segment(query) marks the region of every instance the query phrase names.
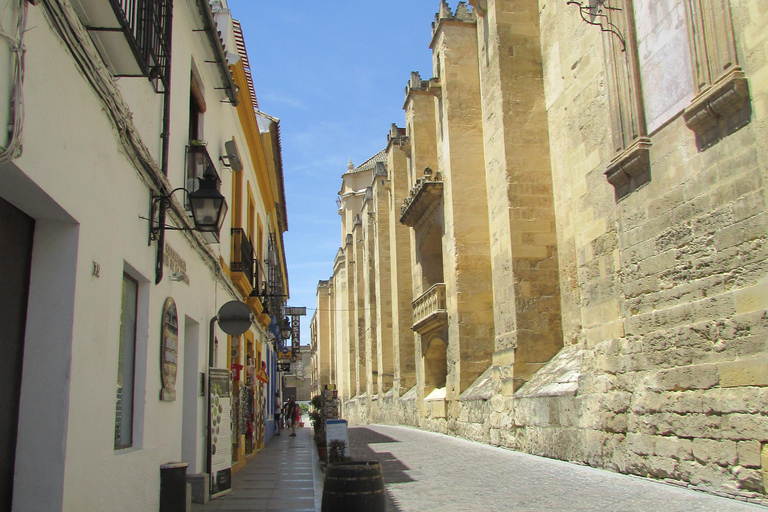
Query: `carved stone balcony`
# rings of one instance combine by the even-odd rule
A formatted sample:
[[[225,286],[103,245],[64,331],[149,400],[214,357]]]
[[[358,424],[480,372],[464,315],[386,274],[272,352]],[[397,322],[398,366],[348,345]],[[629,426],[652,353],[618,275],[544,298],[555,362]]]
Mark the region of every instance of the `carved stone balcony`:
[[[443,184],[441,175],[438,171],[433,179],[431,175],[431,170],[427,169],[424,176],[417,179],[413,188],[401,207],[401,215],[400,222],[406,226],[413,227],[436,205],[441,201],[443,193]]]
[[[446,293],[446,288],[444,283],[439,283],[434,285],[422,295],[412,302],[414,323],[411,329],[422,335],[432,332],[447,326]]]

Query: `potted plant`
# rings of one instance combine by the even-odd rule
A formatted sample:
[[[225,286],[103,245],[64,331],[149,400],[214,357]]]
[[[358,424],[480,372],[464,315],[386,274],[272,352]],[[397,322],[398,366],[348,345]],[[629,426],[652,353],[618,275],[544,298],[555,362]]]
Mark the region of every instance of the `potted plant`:
[[[347,445],[345,441],[338,439],[330,442],[330,443],[327,449],[328,451],[328,463],[330,464],[340,462],[347,462],[352,460],[353,458],[345,455]]]
[[[324,431],[315,430],[314,438],[317,448],[319,457],[321,461],[325,462],[328,456],[327,447]]]

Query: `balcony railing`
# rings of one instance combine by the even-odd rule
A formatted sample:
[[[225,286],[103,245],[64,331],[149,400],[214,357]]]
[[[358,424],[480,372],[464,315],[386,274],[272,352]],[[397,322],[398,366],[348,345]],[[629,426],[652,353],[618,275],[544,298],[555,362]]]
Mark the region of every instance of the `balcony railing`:
[[[439,283],[434,285],[418,298],[412,302],[414,324],[412,329],[420,334],[423,334],[443,326],[447,324],[446,293],[446,288],[444,283]]]
[[[172,0],[79,0],[74,6],[110,71],[117,76],[145,76],[149,78],[158,92],[164,91],[168,85],[167,80],[169,75],[172,16]]]
[[[245,231],[241,228],[232,228],[231,232],[233,244],[233,251],[231,257],[230,271],[242,273],[249,284],[254,287],[254,251],[251,243]]]

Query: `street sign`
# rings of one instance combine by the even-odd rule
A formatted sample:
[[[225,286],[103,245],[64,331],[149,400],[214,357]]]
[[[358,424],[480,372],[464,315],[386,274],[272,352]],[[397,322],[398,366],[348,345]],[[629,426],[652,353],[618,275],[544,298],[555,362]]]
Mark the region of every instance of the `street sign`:
[[[237,336],[241,335],[250,328],[252,321],[252,314],[247,304],[236,300],[233,300],[222,305],[218,312],[217,318],[220,328],[226,333],[233,336]]]
[[[284,308],[286,316],[306,316],[306,307],[286,307]]]

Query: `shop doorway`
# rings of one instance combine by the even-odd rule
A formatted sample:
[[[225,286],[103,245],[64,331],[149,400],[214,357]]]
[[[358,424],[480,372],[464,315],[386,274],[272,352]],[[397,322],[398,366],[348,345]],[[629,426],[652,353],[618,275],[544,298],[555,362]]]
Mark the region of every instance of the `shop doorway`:
[[[35,225],[35,220],[0,197],[0,281],[0,327],[0,409],[0,455],[0,511],[11,511],[18,422],[22,371],[32,249]]]

